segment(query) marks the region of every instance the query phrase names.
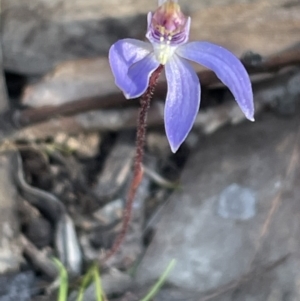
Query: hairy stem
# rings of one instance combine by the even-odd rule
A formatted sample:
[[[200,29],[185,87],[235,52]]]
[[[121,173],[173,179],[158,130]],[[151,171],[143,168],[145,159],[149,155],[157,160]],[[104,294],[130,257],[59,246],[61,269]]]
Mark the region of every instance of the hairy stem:
[[[106,261],[114,255],[119,249],[125,238],[129,225],[131,219],[133,202],[138,188],[143,176],[143,171],[142,164],[144,153],[144,149],[146,130],[147,113],[149,109],[152,96],[159,76],[162,70],[163,66],[161,64],[153,73],[150,78],[148,87],[145,93],[141,97],[140,102],[141,106],[139,112],[137,124],[136,147],[135,159],[134,162],[133,177],[130,185],[125,207],[124,209],[122,223],[122,228],[115,241],[110,251],[105,255],[104,261]]]

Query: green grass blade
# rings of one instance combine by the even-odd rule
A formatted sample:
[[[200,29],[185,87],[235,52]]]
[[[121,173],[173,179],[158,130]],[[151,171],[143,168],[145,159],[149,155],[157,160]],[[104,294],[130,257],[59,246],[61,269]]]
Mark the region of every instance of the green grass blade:
[[[89,269],[87,273],[85,274],[81,283],[77,298],[77,301],[83,301],[84,293],[84,292],[90,283],[91,283],[93,275],[93,269]]]
[[[96,300],[99,301],[103,301],[103,295],[101,279],[99,270],[96,264],[95,264],[93,268],[93,274],[95,286]]]
[[[57,301],[65,301],[67,300],[68,290],[68,275],[67,271],[64,266],[58,259],[54,258],[53,259],[54,263],[56,264],[59,270],[59,275],[60,283],[58,297]]]
[[[173,258],[163,273],[155,284],[150,290],[148,293],[141,301],[149,301],[157,294],[159,290],[165,282],[169,274],[174,267],[176,263],[176,260],[174,259]]]

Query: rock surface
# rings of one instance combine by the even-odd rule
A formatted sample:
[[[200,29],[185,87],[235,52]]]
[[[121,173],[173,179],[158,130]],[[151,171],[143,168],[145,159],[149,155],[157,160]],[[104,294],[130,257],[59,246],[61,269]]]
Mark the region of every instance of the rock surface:
[[[22,250],[19,238],[20,233],[18,217],[17,216],[17,191],[13,180],[12,159],[13,161],[12,153],[1,150],[0,155],[0,274],[13,271],[17,271],[22,260]],[[5,111],[9,106],[3,73],[2,64],[2,51],[0,46],[0,112]]]
[[[1,112],[7,110],[9,105],[7,95],[6,85],[3,72],[3,60],[2,53],[2,49],[0,46],[0,110]]]
[[[85,59],[66,62],[59,65],[52,71],[45,76],[42,80],[34,84],[28,85],[24,90],[22,97],[22,104],[35,107],[49,105],[59,105],[69,101],[76,100],[88,97],[94,97],[100,95],[107,95],[119,91],[114,81],[108,62],[107,58],[99,58],[95,59]]]
[[[299,284],[300,248],[299,235],[300,227],[299,182],[300,172],[300,138],[299,117],[295,116],[289,120],[266,114],[254,123],[247,122],[232,128],[226,128],[207,138],[203,138],[197,150],[190,158],[182,175],[182,189],[174,193],[164,210],[156,229],[156,234],[137,271],[136,283],[143,285],[151,283],[160,276],[164,269],[174,257],[177,261],[177,265],[169,277],[169,283],[183,291],[189,291],[189,300],[202,300],[198,298],[207,292],[216,290],[241,279],[252,270],[289,254],[290,258],[285,263],[262,276],[258,275],[250,284],[231,288],[231,292],[219,298],[209,298],[204,300],[285,300],[284,296],[288,295],[290,300],[298,300],[300,296]],[[231,214],[225,213],[220,199],[230,187],[238,187],[230,196],[235,198],[230,201],[241,206]]]
[[[0,274],[11,271],[17,271],[22,260],[22,248],[20,242],[20,232],[17,214],[17,192],[13,178],[12,162],[13,158],[11,153],[7,152],[0,155],[0,219]]]
[[[31,297],[35,291],[33,288],[35,278],[33,272],[23,272],[16,275],[6,276],[0,276],[0,301],[16,301],[14,300],[23,301],[27,301],[31,300]]]

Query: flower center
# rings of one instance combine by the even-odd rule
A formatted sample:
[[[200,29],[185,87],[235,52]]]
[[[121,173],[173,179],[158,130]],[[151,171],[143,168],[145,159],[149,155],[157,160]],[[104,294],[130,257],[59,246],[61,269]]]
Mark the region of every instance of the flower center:
[[[156,57],[160,63],[164,65],[167,61],[173,54],[175,50],[179,45],[184,44],[188,40],[190,23],[190,18],[186,17],[181,11],[180,6],[175,2],[171,0],[168,0],[160,6],[158,8],[153,14],[149,12],[148,19],[148,30],[146,36],[153,45]]]

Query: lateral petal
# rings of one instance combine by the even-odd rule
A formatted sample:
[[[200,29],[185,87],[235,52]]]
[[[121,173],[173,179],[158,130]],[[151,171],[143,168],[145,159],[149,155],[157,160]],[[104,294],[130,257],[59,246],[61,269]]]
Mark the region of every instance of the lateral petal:
[[[149,80],[153,72],[158,68],[159,64],[159,63],[156,59],[154,54],[152,53],[151,53],[131,66],[128,71],[128,76],[130,79],[132,83],[131,84],[126,92],[126,94],[124,93],[126,98],[135,98],[140,96],[145,92],[148,87],[149,83]]]
[[[254,121],[254,110],[253,95],[250,78],[246,70],[238,58],[228,50],[218,45],[207,42],[191,42],[177,48],[176,53],[183,58],[196,62],[215,72],[218,78],[229,88],[242,111],[249,120]]]
[[[146,57],[151,52],[152,48],[151,44],[141,41],[134,39],[124,39],[118,41],[112,45],[109,51],[109,61],[115,80],[116,85],[122,90],[126,98],[132,98],[129,92],[131,91],[133,83],[131,78],[128,75],[128,70],[132,65]]]

